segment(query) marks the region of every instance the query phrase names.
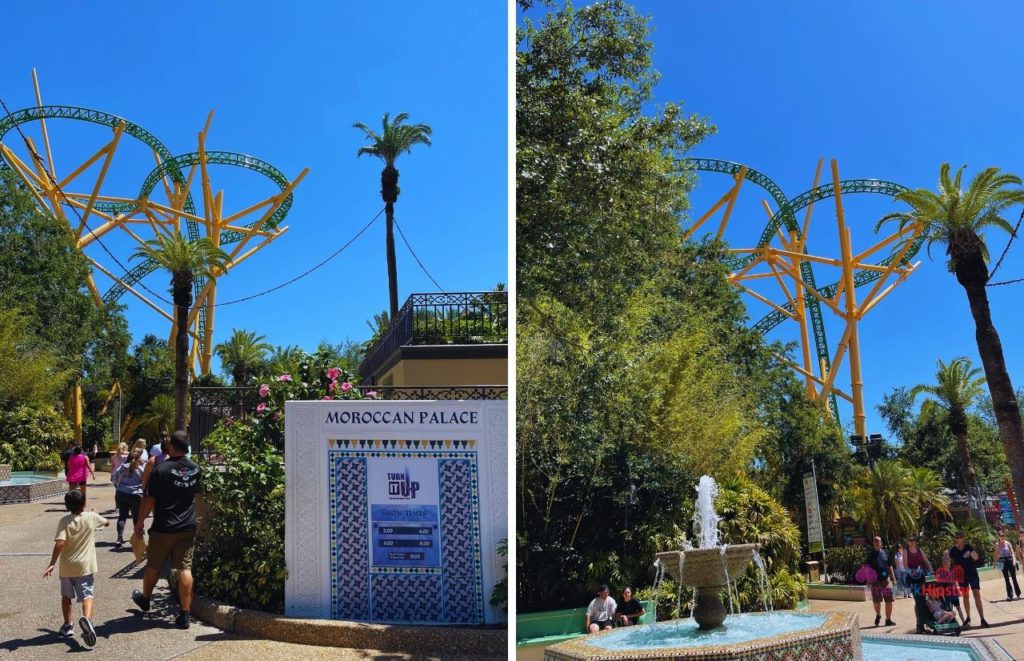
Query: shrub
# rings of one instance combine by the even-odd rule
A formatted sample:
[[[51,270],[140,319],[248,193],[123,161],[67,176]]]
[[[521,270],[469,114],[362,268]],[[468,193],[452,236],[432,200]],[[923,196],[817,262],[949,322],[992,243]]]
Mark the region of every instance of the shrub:
[[[830,578],[828,582],[850,584],[857,583],[855,576],[856,571],[865,563],[868,549],[863,546],[844,546],[842,547],[830,547],[825,550],[825,565]]]
[[[261,388],[261,401],[252,417],[244,421],[225,420],[203,441],[218,462],[203,461],[202,524],[195,552],[194,567],[197,589],[202,593],[237,606],[282,613],[284,604],[284,582],[287,576],[284,555],[284,466],[281,454],[284,443],[284,402],[296,399],[360,399],[360,391],[351,386],[349,373],[327,365],[323,356],[304,356],[299,375],[285,375]]]
[[[27,406],[18,406],[8,410],[0,410],[0,463],[10,463],[13,470],[59,471],[63,468],[59,453],[71,443],[73,436],[72,430],[66,419],[51,408],[35,408]]]
[[[489,602],[492,606],[501,607],[507,614],[508,588],[508,579],[507,575],[508,567],[507,557],[508,545],[508,541],[506,537],[498,542],[496,551],[499,556],[506,559],[503,568],[505,572],[505,576],[500,581],[494,585]]]

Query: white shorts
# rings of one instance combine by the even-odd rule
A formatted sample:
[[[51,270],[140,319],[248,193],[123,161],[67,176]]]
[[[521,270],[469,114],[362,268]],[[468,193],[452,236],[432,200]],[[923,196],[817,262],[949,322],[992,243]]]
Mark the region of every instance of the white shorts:
[[[77,601],[80,603],[88,598],[94,598],[94,575],[90,574],[85,576],[77,577],[60,577],[61,595],[69,599],[73,599],[77,597]]]

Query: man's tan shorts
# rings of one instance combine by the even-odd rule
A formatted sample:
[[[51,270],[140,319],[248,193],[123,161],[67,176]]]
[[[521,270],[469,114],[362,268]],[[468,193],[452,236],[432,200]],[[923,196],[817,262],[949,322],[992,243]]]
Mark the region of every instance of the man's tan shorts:
[[[196,530],[179,533],[168,533],[150,532],[147,552],[147,568],[162,569],[167,557],[171,557],[171,568],[179,570],[191,570]]]

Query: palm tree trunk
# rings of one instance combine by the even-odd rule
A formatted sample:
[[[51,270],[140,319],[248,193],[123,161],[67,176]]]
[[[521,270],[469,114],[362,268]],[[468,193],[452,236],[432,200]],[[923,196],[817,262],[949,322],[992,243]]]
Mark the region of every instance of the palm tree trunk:
[[[969,255],[957,256],[955,273],[958,281],[966,291],[976,327],[976,340],[994,408],[1000,438],[1009,466],[1018,503],[1024,503],[1024,429],[1014,390],[1007,370],[999,336],[993,324],[985,284],[989,275],[980,251],[970,251]]]
[[[386,253],[389,288],[389,298],[390,318],[392,322],[397,319],[398,311],[398,300],[397,267],[394,243],[394,205],[399,193],[398,183],[399,171],[391,165],[387,165],[381,172],[381,194],[385,204],[386,226]]]
[[[192,301],[192,276],[188,273],[175,273],[172,277],[173,300],[175,305],[176,330],[175,341],[175,417],[174,422],[175,430],[186,431],[186,419],[185,410],[189,376],[188,371],[188,316]]]
[[[389,202],[386,205],[386,240],[387,264],[389,287],[389,296],[390,320],[397,320],[398,310],[397,268],[394,241],[393,220],[393,204]]]

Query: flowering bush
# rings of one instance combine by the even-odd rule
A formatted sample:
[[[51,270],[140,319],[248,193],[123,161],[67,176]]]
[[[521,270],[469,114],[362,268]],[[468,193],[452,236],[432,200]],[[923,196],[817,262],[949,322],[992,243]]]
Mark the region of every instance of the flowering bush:
[[[358,388],[353,387],[353,375],[338,367],[328,365],[324,356],[315,354],[301,359],[298,375],[283,374],[270,382],[262,384],[259,389],[260,401],[255,410],[252,419],[247,422],[254,427],[254,431],[279,452],[284,450],[284,406],[286,401],[301,400],[346,400],[363,398]]]
[[[284,374],[259,388],[260,401],[250,416],[243,420],[226,419],[204,441],[204,446],[217,461],[199,460],[203,469],[202,522],[194,562],[197,590],[203,594],[242,607],[282,613],[284,604],[284,583],[287,573],[284,558],[284,464],[281,454],[284,444],[284,403],[289,400],[362,399],[359,389],[353,387],[350,374],[327,363],[325,356],[304,356],[298,375]]]

